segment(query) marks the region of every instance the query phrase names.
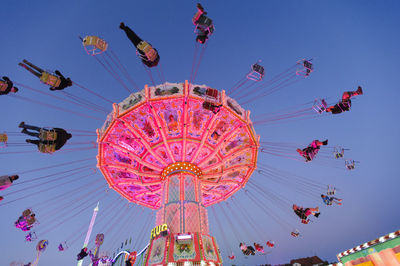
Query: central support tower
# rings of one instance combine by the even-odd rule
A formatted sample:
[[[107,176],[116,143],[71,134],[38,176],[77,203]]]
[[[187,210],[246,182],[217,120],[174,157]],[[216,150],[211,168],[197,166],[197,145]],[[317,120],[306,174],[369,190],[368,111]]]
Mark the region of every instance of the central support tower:
[[[173,266],[188,265],[221,265],[222,261],[218,247],[215,239],[209,235],[209,231],[207,210],[202,203],[202,199],[200,179],[202,175],[200,168],[193,164],[186,162],[176,162],[165,168],[161,176],[165,179],[161,206],[157,213],[156,220],[156,226],[151,233],[151,241],[148,252],[145,265],[169,265]]]
[[[189,232],[196,232],[204,234],[209,234],[207,211],[203,205],[199,179],[202,175],[201,170],[193,164],[182,162],[171,164],[163,170],[162,177],[168,179],[164,184],[162,202],[162,206],[157,213],[156,224],[157,225],[167,224],[170,232],[175,234]]]

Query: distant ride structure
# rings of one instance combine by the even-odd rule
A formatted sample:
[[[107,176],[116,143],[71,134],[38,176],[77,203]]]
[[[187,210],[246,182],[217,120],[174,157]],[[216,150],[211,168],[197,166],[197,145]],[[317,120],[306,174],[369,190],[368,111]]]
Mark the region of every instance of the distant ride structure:
[[[185,262],[195,265],[222,265],[222,260],[216,240],[211,236],[209,231],[207,207],[225,200],[244,187],[256,168],[260,137],[255,132],[250,117],[250,111],[246,111],[233,99],[227,96],[224,90],[220,91],[205,85],[190,84],[186,81],[182,83],[167,83],[150,87],[146,85],[144,90],[132,94],[119,104],[113,104],[113,112],[109,114],[103,127],[97,130],[98,138],[98,166],[110,187],[131,202],[157,211],[155,225],[151,233],[150,244],[145,256],[144,265],[186,265]]]

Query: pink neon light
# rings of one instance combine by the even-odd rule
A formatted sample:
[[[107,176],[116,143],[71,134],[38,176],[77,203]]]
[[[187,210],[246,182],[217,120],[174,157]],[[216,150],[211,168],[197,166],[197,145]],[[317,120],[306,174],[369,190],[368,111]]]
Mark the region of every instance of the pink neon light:
[[[111,187],[130,201],[149,208],[156,209],[160,208],[163,203],[162,196],[167,193],[163,185],[165,181],[160,176],[165,167],[176,162],[190,162],[198,166],[203,172],[199,185],[199,190],[203,198],[203,205],[209,206],[224,200],[228,198],[245,185],[248,179],[256,167],[257,160],[258,140],[247,112],[240,107],[234,100],[226,96],[224,92],[217,91],[216,101],[223,106],[217,114],[203,108],[203,102],[209,100],[211,91],[209,87],[202,85],[189,84],[185,83],[167,83],[154,87],[145,86],[145,90],[136,94],[144,96],[139,100],[135,102],[129,97],[121,103],[113,105],[114,112],[108,116],[106,123],[98,132],[99,153],[98,158],[98,166]]]

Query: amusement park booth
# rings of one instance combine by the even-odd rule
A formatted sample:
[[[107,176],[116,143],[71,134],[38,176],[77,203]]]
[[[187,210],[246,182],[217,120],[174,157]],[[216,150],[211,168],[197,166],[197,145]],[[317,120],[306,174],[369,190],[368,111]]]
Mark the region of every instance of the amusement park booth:
[[[368,242],[343,252],[337,255],[338,260],[346,266],[351,266],[355,265],[360,266],[393,266],[400,265],[400,230],[398,230],[374,240]]]

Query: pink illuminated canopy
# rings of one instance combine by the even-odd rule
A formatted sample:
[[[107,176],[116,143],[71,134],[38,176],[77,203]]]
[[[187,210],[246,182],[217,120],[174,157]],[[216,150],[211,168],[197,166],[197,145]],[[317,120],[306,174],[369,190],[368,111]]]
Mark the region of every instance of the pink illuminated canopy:
[[[249,118],[250,113],[239,106],[236,101],[226,96],[225,92],[212,89],[205,85],[190,84],[186,83],[167,83],[152,87],[145,86],[144,90],[131,95],[122,102],[114,105],[114,111],[108,117],[103,127],[98,130],[98,165],[110,187],[132,202],[157,210],[161,205],[163,185],[166,180],[169,167],[175,171],[180,167],[186,167],[188,172],[192,171],[200,179],[203,206],[209,206],[219,202],[229,197],[245,185],[256,167],[259,138],[256,134]],[[214,105],[222,105],[217,112],[204,107],[204,102],[210,102]],[[215,90],[213,94],[207,93],[211,90]],[[187,163],[183,165],[178,162]]]

